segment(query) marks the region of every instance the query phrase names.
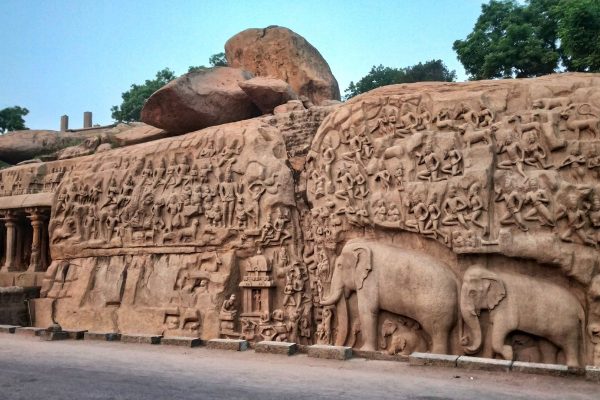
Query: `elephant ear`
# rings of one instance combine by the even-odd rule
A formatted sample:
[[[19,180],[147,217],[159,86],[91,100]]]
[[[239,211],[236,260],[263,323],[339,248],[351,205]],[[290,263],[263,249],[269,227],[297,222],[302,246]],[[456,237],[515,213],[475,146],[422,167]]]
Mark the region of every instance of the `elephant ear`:
[[[500,280],[496,279],[485,279],[485,285],[487,289],[486,294],[487,292],[486,299],[488,311],[494,309],[506,295],[506,291],[504,283]]]
[[[372,256],[370,248],[357,248],[353,251],[356,261],[355,270],[355,278],[357,290],[362,289],[364,281],[372,269]]]

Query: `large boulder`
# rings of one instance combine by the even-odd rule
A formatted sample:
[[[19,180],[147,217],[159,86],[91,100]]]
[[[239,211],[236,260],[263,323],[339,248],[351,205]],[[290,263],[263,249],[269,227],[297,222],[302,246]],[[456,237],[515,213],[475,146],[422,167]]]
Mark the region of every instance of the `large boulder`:
[[[257,76],[268,76],[281,79],[289,83],[292,88],[298,95],[308,97],[314,104],[318,105],[324,100],[340,100],[340,93],[338,84],[327,63],[315,47],[298,34],[286,28],[277,26],[270,26],[263,29],[254,28],[245,30],[237,34],[228,40],[225,45],[226,58],[228,63],[231,67],[237,67],[251,72]]]
[[[186,74],[172,81],[151,95],[144,105],[141,114],[141,120],[150,125],[164,129],[172,133],[185,133],[221,124],[243,120],[260,115],[258,109],[238,84],[253,77],[250,73],[237,68],[223,67],[215,67]]]
[[[293,91],[288,83],[280,79],[264,77],[256,77],[249,80],[245,81],[239,83],[240,88],[247,94],[263,113],[272,113],[274,108],[291,100],[299,99],[298,98],[297,94]]]

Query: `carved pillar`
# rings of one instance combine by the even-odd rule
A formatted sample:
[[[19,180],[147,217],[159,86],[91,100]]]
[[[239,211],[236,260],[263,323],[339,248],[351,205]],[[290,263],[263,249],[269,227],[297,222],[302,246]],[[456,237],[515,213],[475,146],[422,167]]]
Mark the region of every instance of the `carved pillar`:
[[[5,256],[5,263],[3,267],[2,266],[2,271],[6,272],[15,271],[16,269],[15,255],[16,243],[16,227],[17,219],[15,214],[11,211],[5,211],[3,219],[6,229]]]
[[[44,221],[43,215],[39,209],[33,208],[26,210],[29,215],[27,217],[31,222],[33,230],[31,246],[31,252],[28,272],[37,272],[43,270],[42,259],[42,232]]]

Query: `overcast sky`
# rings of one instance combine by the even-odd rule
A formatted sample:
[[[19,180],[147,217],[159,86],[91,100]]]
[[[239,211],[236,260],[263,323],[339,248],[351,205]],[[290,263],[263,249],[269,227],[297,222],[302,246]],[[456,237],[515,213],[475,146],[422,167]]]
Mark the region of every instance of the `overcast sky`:
[[[25,123],[32,129],[59,129],[60,115],[69,114],[71,128],[82,127],[84,111],[93,111],[94,123],[111,124],[110,107],[121,103],[121,94],[132,84],[153,78],[156,72],[167,66],[180,75],[191,65],[207,65],[209,56],[222,51],[226,40],[241,30],[276,25],[285,26],[303,36],[318,49],[329,64],[343,92],[350,82],[361,78],[375,65],[402,67],[433,59],[442,59],[450,69],[457,70],[458,80],[465,80],[466,76],[452,49],[453,40],[465,38],[471,30],[480,12],[481,0],[463,0],[316,1],[310,0],[283,1],[223,0],[169,1],[49,0],[0,0],[0,109],[17,104],[30,109]]]

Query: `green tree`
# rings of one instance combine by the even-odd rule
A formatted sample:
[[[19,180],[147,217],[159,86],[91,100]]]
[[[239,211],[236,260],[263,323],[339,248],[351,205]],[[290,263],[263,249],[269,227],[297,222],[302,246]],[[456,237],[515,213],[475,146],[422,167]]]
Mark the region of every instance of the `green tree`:
[[[345,98],[348,99],[362,93],[364,93],[378,87],[394,84],[427,81],[440,81],[451,82],[456,79],[456,75],[455,71],[450,71],[441,60],[433,60],[403,68],[398,68],[384,67],[383,65],[373,66],[368,74],[355,83],[352,80],[345,92]]]
[[[124,122],[139,121],[141,111],[145,101],[156,91],[172,80],[176,78],[174,72],[167,68],[157,72],[155,79],[150,80],[146,80],[144,84],[132,84],[130,89],[122,94],[123,103],[119,106],[113,106],[111,109],[113,119],[120,122]]]
[[[580,71],[585,72],[600,71],[600,1],[596,0],[563,0],[557,5],[555,13],[561,17],[558,21],[558,33],[563,53],[563,64],[571,71]]]
[[[456,40],[452,46],[471,79],[514,78],[539,76],[557,71],[561,65],[568,71],[597,71],[600,57],[600,3],[596,0],[529,0],[524,3],[520,3],[514,0],[492,0],[487,4],[483,4],[481,13],[471,33],[463,40]]]
[[[0,133],[4,133],[9,131],[22,130],[28,129],[25,124],[23,117],[26,116],[30,111],[26,108],[18,106],[13,107],[8,107],[0,110]]]
[[[212,67],[223,66],[229,66],[225,57],[225,53],[221,52],[222,53],[217,53],[212,55],[209,59],[209,63]]]

